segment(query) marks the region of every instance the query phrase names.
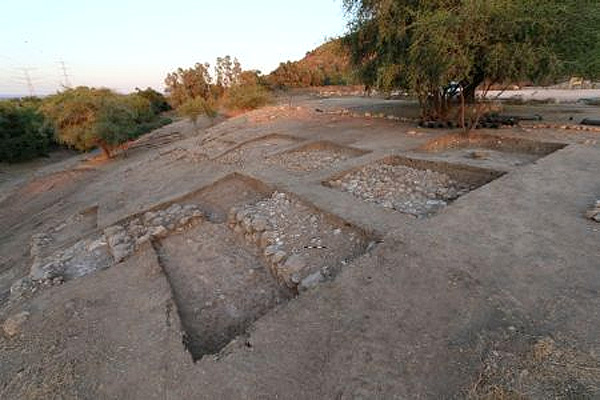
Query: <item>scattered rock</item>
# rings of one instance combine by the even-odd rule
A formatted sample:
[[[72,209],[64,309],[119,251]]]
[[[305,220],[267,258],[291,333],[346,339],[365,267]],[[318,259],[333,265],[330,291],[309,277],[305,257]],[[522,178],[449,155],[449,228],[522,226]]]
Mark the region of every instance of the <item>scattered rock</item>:
[[[286,260],[287,254],[285,251],[281,251],[281,250],[273,254],[272,261],[274,264],[278,264]]]
[[[481,151],[472,151],[469,155],[471,158],[476,159],[488,159],[490,156],[489,152]]]
[[[273,165],[280,165],[291,171],[302,172],[310,172],[335,165],[352,157],[351,153],[343,151],[343,149],[323,149],[317,150],[296,151],[283,153],[266,159],[266,163]]]
[[[455,181],[445,174],[430,170],[417,169],[402,165],[392,165],[378,162],[348,174],[342,178],[328,182],[333,187],[348,192],[365,201],[377,204],[383,207],[419,216],[426,215],[436,211],[450,201],[471,190],[468,186]]]
[[[600,222],[600,200],[595,201],[595,206],[586,212],[586,217],[596,222]]]
[[[150,232],[150,236],[154,238],[162,238],[166,237],[168,233],[168,229],[161,225],[155,227],[153,227]]]
[[[24,311],[12,316],[5,320],[2,326],[4,332],[7,337],[11,338],[21,333],[23,324],[26,322],[30,315],[30,312]]]
[[[320,270],[316,272],[311,274],[303,279],[302,280],[298,286],[298,290],[302,292],[310,289],[315,287],[325,279]]]
[[[25,277],[16,281],[11,285],[10,289],[10,293],[11,297],[16,298],[20,297],[28,292],[32,291],[34,287],[34,283],[30,277]]]

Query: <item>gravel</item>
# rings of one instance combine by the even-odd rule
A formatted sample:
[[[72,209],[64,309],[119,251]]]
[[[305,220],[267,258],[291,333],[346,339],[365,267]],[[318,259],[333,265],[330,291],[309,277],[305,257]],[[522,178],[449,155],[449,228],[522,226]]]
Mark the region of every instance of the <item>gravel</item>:
[[[402,165],[374,164],[348,174],[341,178],[329,182],[332,187],[348,192],[365,201],[379,205],[383,207],[418,216],[429,215],[444,207],[451,201],[468,192],[470,187],[454,180],[445,174],[430,170],[417,169]]]
[[[266,160],[268,164],[284,166],[288,170],[300,172],[308,172],[330,167],[338,163],[347,160],[353,156],[342,151],[328,150],[314,150],[312,151],[297,151],[280,154]]]
[[[275,192],[267,199],[239,208],[231,209],[228,216],[229,225],[235,232],[244,237],[246,241],[257,246],[267,261],[273,276],[282,284],[294,290],[303,290],[313,287],[320,281],[331,277],[350,259],[364,252],[367,244],[364,235],[355,228],[333,221],[324,214],[294,197],[282,192]]]

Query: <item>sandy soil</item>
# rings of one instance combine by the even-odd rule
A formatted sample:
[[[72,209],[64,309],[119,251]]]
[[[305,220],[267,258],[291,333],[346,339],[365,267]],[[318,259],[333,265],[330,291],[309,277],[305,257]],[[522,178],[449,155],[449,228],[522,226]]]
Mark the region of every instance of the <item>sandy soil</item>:
[[[77,156],[29,166],[3,167],[0,206],[0,398],[175,398],[385,399],[392,398],[600,398],[600,269],[600,224],[585,217],[600,195],[600,132],[535,127],[530,123],[507,129],[478,131],[478,140],[456,144],[450,131],[423,129],[408,121],[416,114],[414,102],[361,98],[315,99],[304,97],[211,125],[207,120],[199,129],[183,120],[152,134],[112,161],[99,163]],[[449,176],[486,178],[428,218],[418,219],[327,186],[331,179],[393,157],[419,169],[440,169]],[[204,215],[199,224],[180,224],[175,230],[153,225],[154,235],[117,263],[113,248],[108,268],[42,280],[30,279],[42,235],[52,238],[43,248],[52,253],[106,233],[108,228],[174,205],[192,205]],[[599,116],[598,108],[580,104],[507,106],[509,114],[542,114],[545,120],[567,125],[582,116]],[[310,144],[327,142],[354,151],[351,156],[331,157],[318,149],[311,155]],[[290,246],[266,249],[279,241],[261,233],[269,229]],[[326,278],[320,267],[331,262],[340,266]],[[289,284],[319,274],[303,283],[303,291]],[[291,153],[298,168],[285,169]],[[293,254],[310,255],[299,267],[298,258]],[[293,200],[277,205],[268,199]],[[294,271],[311,271],[310,275],[294,275]],[[237,211],[250,211],[237,220]],[[121,244],[113,237],[108,247]]]

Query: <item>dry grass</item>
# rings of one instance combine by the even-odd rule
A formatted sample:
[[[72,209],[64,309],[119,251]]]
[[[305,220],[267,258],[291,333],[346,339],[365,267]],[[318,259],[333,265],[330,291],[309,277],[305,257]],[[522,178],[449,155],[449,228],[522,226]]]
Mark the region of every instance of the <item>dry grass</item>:
[[[502,352],[493,350],[484,358],[482,371],[475,382],[468,388],[466,397],[471,400],[513,400],[536,399],[591,399],[600,397],[600,364],[598,360],[589,355],[567,346],[556,343],[552,338],[544,337],[536,341],[526,351],[519,353]]]

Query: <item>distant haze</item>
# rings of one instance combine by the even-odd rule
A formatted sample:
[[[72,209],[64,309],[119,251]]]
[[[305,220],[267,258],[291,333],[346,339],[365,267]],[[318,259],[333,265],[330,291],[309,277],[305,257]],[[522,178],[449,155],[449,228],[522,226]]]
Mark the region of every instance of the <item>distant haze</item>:
[[[300,59],[307,52],[323,42],[326,37],[340,36],[345,30],[345,19],[340,0],[310,0],[291,2],[279,0],[249,1],[245,0],[223,1],[196,1],[188,0],[162,1],[152,0],[102,1],[58,0],[50,2],[43,0],[3,2],[0,24],[0,95],[28,95],[31,87],[37,95],[53,93],[65,84],[109,87],[121,92],[128,92],[137,87],[163,90],[163,80],[167,74],[179,67],[189,67],[198,62],[214,63],[215,57],[229,55],[237,57],[245,69],[258,69],[267,74],[282,61]]]

